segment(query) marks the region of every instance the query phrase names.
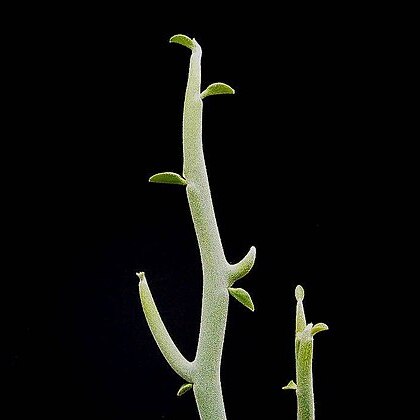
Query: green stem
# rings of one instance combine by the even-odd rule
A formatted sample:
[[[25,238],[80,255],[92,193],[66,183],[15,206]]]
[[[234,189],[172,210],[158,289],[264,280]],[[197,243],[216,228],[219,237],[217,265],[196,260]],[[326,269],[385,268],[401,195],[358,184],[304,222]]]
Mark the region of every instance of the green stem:
[[[146,280],[144,272],[137,273],[140,280],[139,289],[140,297],[147,322],[154,338],[166,360],[175,372],[188,382],[192,382],[192,378],[193,364],[187,360],[185,358],[178,349],[169,334],[161,318]]]
[[[227,289],[229,273],[229,267],[224,254],[213,206],[204,157],[202,142],[202,116],[203,104],[200,96],[201,72],[201,46],[194,40],[194,46],[190,61],[189,75],[186,92],[184,107],[183,134],[184,167],[183,174],[187,182],[187,196],[199,246],[203,271],[203,291],[200,330],[195,362],[194,383],[194,391],[200,415],[202,420],[222,420],[226,418],[220,381],[220,369],[223,345],[227,319],[229,298]]]
[[[315,416],[314,398],[312,372],[313,348],[313,338],[311,332],[312,324],[308,324],[300,335],[296,367],[297,391],[296,389],[297,397],[297,404],[298,420],[314,420]]]
[[[254,307],[249,294],[242,289],[231,288],[234,282],[246,275],[253,266],[256,252],[253,246],[240,263],[231,265],[226,261],[214,211],[204,157],[202,142],[202,123],[203,105],[202,98],[212,95],[235,92],[227,84],[216,83],[209,86],[204,93],[200,93],[201,85],[201,48],[197,42],[183,35],[176,35],[170,40],[190,48],[192,52],[184,104],[183,125],[183,178],[172,172],[164,172],[151,177],[149,181],[182,185],[186,185],[186,192],[199,247],[203,272],[203,289],[200,330],[196,355],[193,362],[187,361],[173,342],[161,319],[143,273],[139,273],[140,283],[140,297],[149,327],[162,353],[172,368],[189,383],[180,388],[177,395],[181,395],[192,386],[201,420],[226,420],[220,377],[221,360],[228,313],[229,291],[238,300],[253,311]]]
[[[201,420],[225,420],[226,416],[224,406],[222,391],[220,377],[212,377],[207,380],[203,375],[200,380],[193,387],[199,413]]]
[[[303,287],[298,285],[295,290],[295,295],[297,302],[296,309],[295,340],[296,376],[296,384],[292,381],[282,389],[292,389],[296,390],[297,400],[297,420],[315,420],[315,410],[312,371],[313,355],[313,336],[319,332],[328,330],[328,326],[323,323],[318,323],[313,326],[312,322],[307,325],[303,303],[305,293]]]

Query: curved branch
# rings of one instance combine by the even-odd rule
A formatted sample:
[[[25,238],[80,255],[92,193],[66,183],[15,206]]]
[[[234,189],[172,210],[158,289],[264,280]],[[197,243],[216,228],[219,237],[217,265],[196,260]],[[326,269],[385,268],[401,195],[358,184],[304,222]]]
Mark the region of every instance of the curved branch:
[[[140,299],[147,322],[155,340],[161,352],[173,370],[185,380],[189,382],[193,382],[192,378],[193,368],[193,364],[186,359],[179,350],[173,341],[164,324],[161,318],[146,280],[144,272],[137,273],[140,280],[139,287]]]
[[[229,266],[229,270],[228,287],[230,287],[238,280],[242,278],[248,274],[252,268],[254,264],[256,256],[256,249],[253,245],[244,258],[239,262],[235,264]]]

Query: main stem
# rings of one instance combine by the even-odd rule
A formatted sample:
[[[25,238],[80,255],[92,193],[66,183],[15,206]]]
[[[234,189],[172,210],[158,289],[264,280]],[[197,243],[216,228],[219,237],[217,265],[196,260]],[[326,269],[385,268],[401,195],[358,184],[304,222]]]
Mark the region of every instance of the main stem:
[[[202,118],[203,104],[200,96],[201,74],[201,46],[193,39],[194,45],[190,61],[189,74],[184,105],[183,128],[183,147],[184,161],[183,174],[187,182],[186,190],[190,209],[199,246],[203,271],[203,291],[200,330],[197,350],[194,362],[193,387],[198,409],[202,420],[224,420],[226,417],[220,379],[220,369],[223,345],[227,319],[229,296],[227,288],[229,272],[228,264],[225,257],[214,211],[204,157],[202,142]]]

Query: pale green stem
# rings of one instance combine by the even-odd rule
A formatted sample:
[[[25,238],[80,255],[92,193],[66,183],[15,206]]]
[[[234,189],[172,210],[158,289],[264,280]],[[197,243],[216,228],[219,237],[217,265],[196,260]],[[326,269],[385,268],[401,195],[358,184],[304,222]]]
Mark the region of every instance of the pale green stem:
[[[296,369],[296,384],[290,385],[290,383],[283,389],[295,389],[297,396],[297,420],[315,420],[315,410],[312,371],[313,355],[313,336],[319,332],[327,330],[328,326],[323,323],[317,323],[314,327],[312,323],[306,324],[306,320],[303,303],[304,295],[304,289],[299,284],[295,290],[295,296],[297,301],[296,310],[296,324],[295,347]]]
[[[205,163],[202,142],[202,114],[203,104],[200,96],[201,74],[201,48],[194,39],[194,47],[191,57],[184,107],[183,134],[184,167],[183,174],[187,182],[187,196],[199,246],[203,271],[203,291],[200,330],[197,351],[195,360],[194,385],[194,392],[201,419],[206,420],[222,420],[226,418],[220,381],[220,369],[223,345],[227,319],[229,298],[227,287],[228,283],[229,267],[224,254],[213,207]]]
[[[255,248],[251,247],[250,251],[239,263],[231,265],[226,261],[213,207],[202,145],[202,121],[203,105],[202,98],[213,94],[234,93],[233,89],[222,83],[212,84],[201,97],[201,48],[197,42],[182,35],[176,35],[171,40],[192,49],[184,106],[183,123],[183,153],[184,157],[183,178],[171,172],[161,173],[151,177],[149,181],[186,185],[187,196],[199,247],[203,272],[203,289],[200,330],[196,355],[193,362],[187,361],[178,349],[164,326],[151,294],[143,273],[139,273],[140,283],[140,297],[149,327],[162,353],[172,368],[188,382],[192,384],[201,420],[226,420],[220,377],[221,360],[228,313],[229,291],[243,304],[253,310],[253,305],[248,293],[240,289],[230,288],[235,281],[245,276],[253,266],[255,258]],[[179,390],[179,396],[190,387]]]
[[[140,297],[147,322],[157,344],[163,355],[173,370],[188,382],[192,382],[192,372],[193,364],[185,359],[176,346],[170,336],[161,318],[143,272],[137,273],[140,280],[139,287]]]

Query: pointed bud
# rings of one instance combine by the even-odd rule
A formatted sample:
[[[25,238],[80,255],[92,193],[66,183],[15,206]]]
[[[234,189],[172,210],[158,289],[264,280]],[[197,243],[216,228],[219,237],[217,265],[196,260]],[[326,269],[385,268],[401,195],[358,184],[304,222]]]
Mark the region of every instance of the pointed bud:
[[[297,385],[296,384],[292,379],[287,385],[282,387],[283,390],[295,390],[297,389]]]

